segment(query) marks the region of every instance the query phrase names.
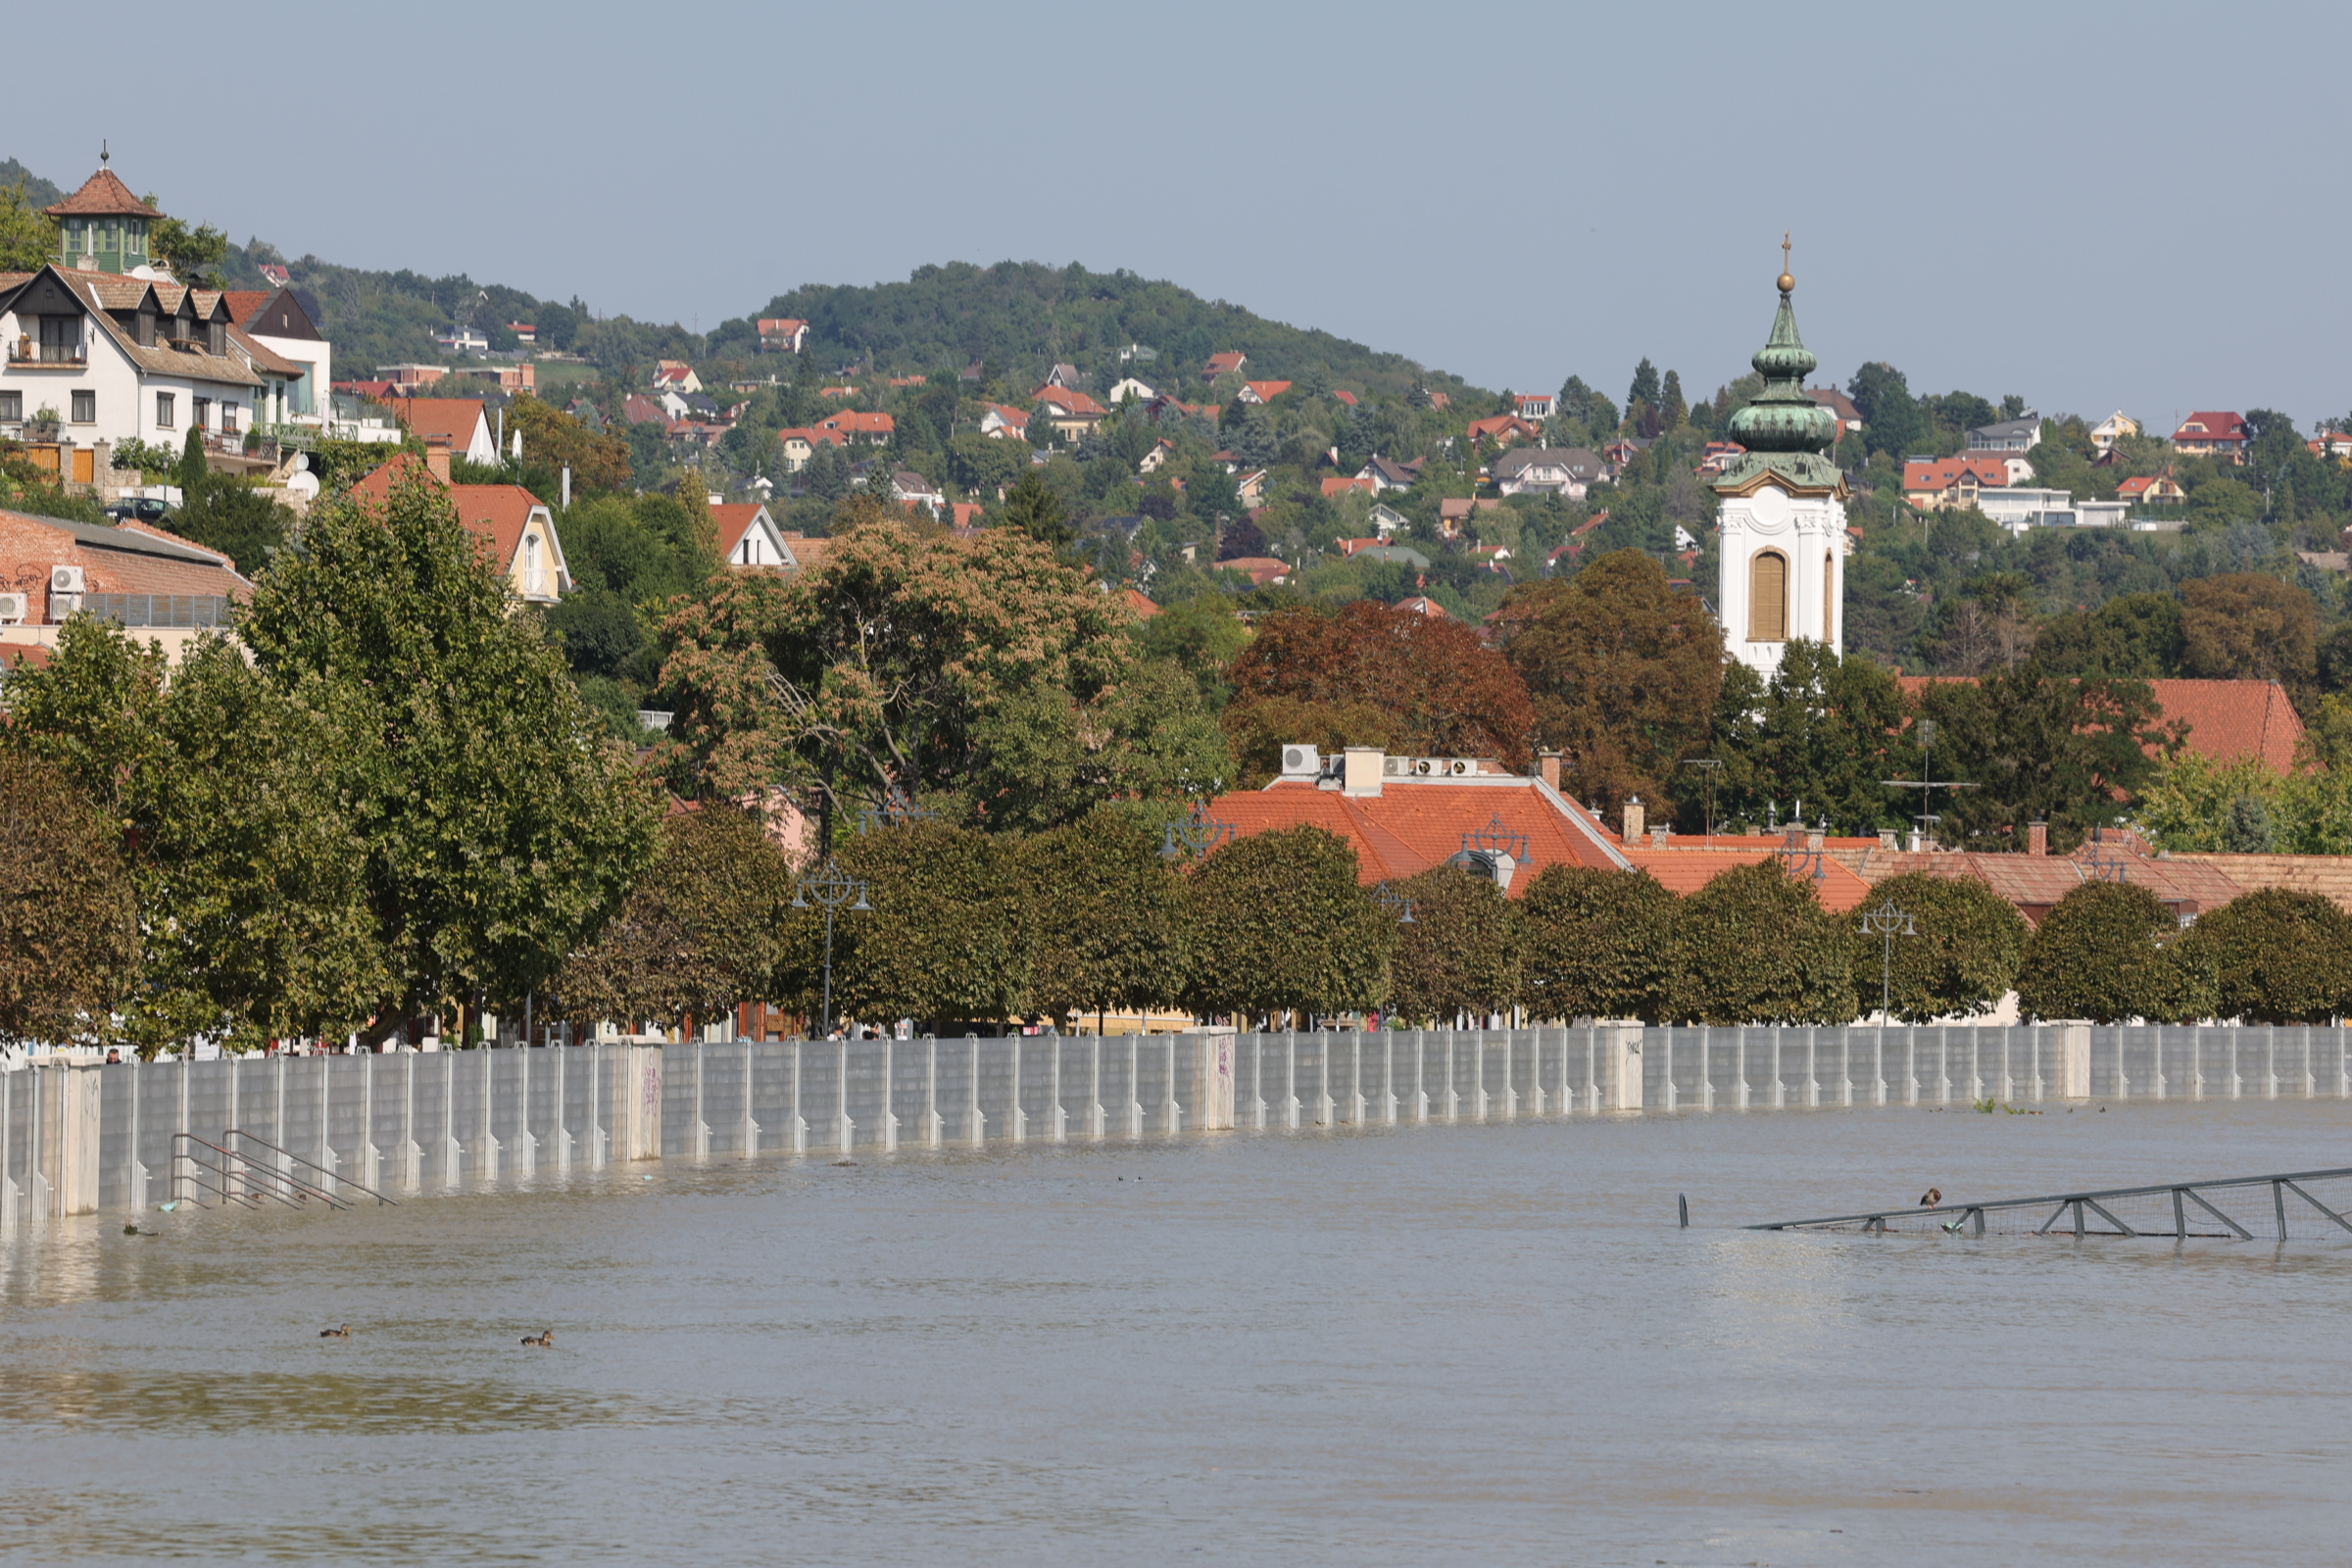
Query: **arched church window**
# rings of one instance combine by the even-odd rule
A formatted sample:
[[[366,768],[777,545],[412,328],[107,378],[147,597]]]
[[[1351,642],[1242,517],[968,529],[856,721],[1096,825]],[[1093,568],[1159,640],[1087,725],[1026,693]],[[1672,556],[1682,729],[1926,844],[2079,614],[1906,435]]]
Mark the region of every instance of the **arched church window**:
[[[1748,640],[1756,642],[1782,642],[1788,639],[1788,558],[1776,551],[1761,551],[1751,558],[1750,574]]]
[[[1824,575],[1822,642],[1826,645],[1835,645],[1835,608],[1837,603],[1836,559],[1834,554],[1826,554],[1825,559]]]

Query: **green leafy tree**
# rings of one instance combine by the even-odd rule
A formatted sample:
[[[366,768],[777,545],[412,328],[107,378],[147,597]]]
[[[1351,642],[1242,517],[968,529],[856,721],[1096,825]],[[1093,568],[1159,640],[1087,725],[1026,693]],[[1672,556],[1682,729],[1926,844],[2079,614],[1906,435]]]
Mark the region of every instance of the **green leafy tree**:
[[[606,1020],[686,1027],[726,1014],[740,1002],[769,1000],[775,994],[795,883],[792,868],[756,814],[723,803],[665,817],[651,867],[592,943],[570,955],[551,982],[561,1013],[583,1026]]]
[[[2077,1019],[2107,1025],[2141,1017],[2154,1023],[2212,1017],[2218,999],[2211,949],[2202,944],[2181,945],[2180,921],[2156,894],[2144,885],[2102,881],[2081,883],[2051,907],[2026,943],[2017,983],[2021,1015],[2038,1020]]]
[[[837,535],[821,564],[787,579],[757,573],[730,578],[667,622],[672,653],[662,675],[677,734],[706,790],[726,796],[768,785],[807,786],[848,808],[881,807],[899,793],[919,795],[946,815],[992,828],[1040,828],[1078,817],[1100,801],[1198,794],[1231,777],[1231,760],[1191,678],[1167,663],[1138,658],[1134,617],[1019,529],[989,529],[973,540],[878,521]]]
[[[1776,858],[1721,874],[1677,904],[1674,924],[1674,975],[1667,1012],[1672,1019],[1703,1024],[1835,1024],[1849,1021],[1857,1012],[1851,947],[1844,919],[1824,910],[1810,880],[1791,877]]]
[[[1386,1012],[1399,1024],[1449,1024],[1457,1014],[1480,1015],[1506,1010],[1516,1005],[1522,991],[1521,913],[1488,876],[1446,863],[1395,884],[1394,891],[1409,901],[1413,921],[1397,927]]]
[[[993,496],[998,488],[1013,486],[1030,471],[1032,450],[1025,441],[969,432],[956,436],[949,446],[949,474],[959,487],[976,496]]]
[[[1633,406],[1638,404],[1653,410],[1660,406],[1662,394],[1659,374],[1651,361],[1643,356],[1635,370],[1626,400],[1630,414]]]
[[[2279,681],[2299,695],[2307,691],[2317,674],[2317,611],[2309,592],[2261,572],[2201,577],[2182,585],[2181,628],[2185,672],[2200,678]]]
[[[1800,803],[1808,821],[1824,815],[1864,832],[1897,820],[1904,808],[1886,786],[1886,779],[1917,777],[1918,754],[1907,733],[1910,708],[1891,674],[1866,656],[1841,657],[1825,644],[1799,638],[1786,645],[1780,665],[1768,682],[1744,663],[1727,664],[1706,754],[1724,765],[1714,771],[1714,822],[1764,822],[1777,805],[1781,815],[1793,817]],[[1708,770],[1686,766],[1670,779],[1676,821],[1696,828],[1707,810]]]
[[[1904,373],[1881,361],[1863,366],[1848,383],[1847,392],[1863,421],[1863,435],[1871,454],[1886,453],[1897,461],[1921,449],[1931,431],[1927,418],[1909,390]]]
[[[109,1013],[131,985],[139,955],[135,896],[123,863],[117,827],[75,788],[65,770],[20,750],[0,749],[0,950],[9,956],[0,966],[0,1040],[59,1042],[103,1039],[109,1032]]]
[[[60,258],[60,238],[57,221],[39,209],[29,197],[23,180],[0,189],[0,270],[32,272]]]
[[[2175,735],[2158,727],[2159,711],[2148,686],[2137,681],[2061,678],[2030,662],[2014,670],[1994,671],[1979,682],[1938,682],[1925,689],[1920,700],[1921,713],[1940,725],[1934,754],[1937,776],[1971,783],[1975,787],[1936,798],[1941,841],[1971,849],[1999,851],[2023,848],[2029,822],[2047,821],[2053,847],[2065,852],[2082,841],[2091,828],[2120,821],[2133,796],[2155,776],[2149,749],[2162,752],[2177,744]]]
[[[2352,1012],[2352,921],[2331,900],[2320,894],[2274,888],[2246,894],[2203,914],[2178,944],[2211,967],[2216,983],[2216,1016],[2265,1024],[2317,1024]]]
[[[1376,1007],[1386,995],[1397,922],[1359,884],[1356,855],[1347,841],[1316,826],[1254,834],[1220,846],[1189,874],[1187,893],[1190,936],[1185,1003],[1200,1014],[1271,1015],[1291,1010],[1327,1015]]]
[[[229,556],[239,571],[251,578],[261,572],[287,543],[297,527],[293,512],[241,479],[214,475],[193,488],[183,489],[183,505],[172,515],[171,528],[192,541]]]
[[[1996,1007],[2015,983],[2029,927],[2013,906],[1980,879],[1912,872],[1876,884],[1862,908],[1845,917],[1854,939],[1853,966],[1859,1003],[1874,1012],[1885,980],[1893,1018],[1910,1024],[1926,1023],[1944,1016],[1984,1014]],[[1893,936],[1890,947],[1885,935],[1862,929],[1859,915],[1889,904],[1911,917],[1916,934]]]
[[[521,998],[614,911],[652,853],[652,799],[568,680],[561,657],[483,563],[443,489],[421,475],[403,478],[380,509],[347,496],[315,506],[306,521],[301,555],[280,560],[260,583],[240,625],[260,670],[298,701],[324,687],[318,706],[336,714],[337,746],[320,760],[363,841],[369,915],[391,978],[377,1004],[370,1038],[446,1002]]]
[[[934,1033],[960,1032],[959,1026],[1011,1018],[1030,1009],[1031,964],[1029,940],[1017,906],[1020,843],[939,822],[918,822],[860,834],[846,844],[838,858],[843,871],[865,882],[870,911],[836,911],[834,1003],[837,1015],[884,1024],[910,1017]],[[815,1018],[821,990],[825,917],[821,907],[796,910],[788,927],[782,992]]]
[[[1141,643],[1147,656],[1169,660],[1185,670],[1198,684],[1203,705],[1212,712],[1224,707],[1232,692],[1224,677],[1228,664],[1249,639],[1249,630],[1234,612],[1233,603],[1222,594],[1206,593],[1161,607],[1160,612],[1144,623]]]
[[[225,234],[211,223],[193,226],[178,219],[164,216],[151,223],[149,237],[150,254],[170,268],[178,281],[200,289],[220,287],[220,270],[227,260],[230,246]],[[144,198],[149,206],[156,206],[157,198],[151,194]]]
[[[1183,879],[1161,855],[1159,843],[1128,808],[1100,805],[1080,820],[1033,835],[1019,845],[1020,892],[1032,966],[1031,1004],[1062,1024],[1086,1012],[1136,1011],[1172,1004],[1182,986],[1186,933]]]
[[[2170,594],[2145,593],[2121,595],[2092,612],[2070,612],[2044,620],[2032,651],[2034,662],[2056,674],[2145,680],[2180,675],[2184,654],[2181,602]]]
[[[1523,906],[1525,1003],[1535,1016],[1563,1020],[1578,1018],[1638,1018],[1654,1023],[1664,1016],[1673,975],[1676,898],[1645,871],[1617,871],[1560,864],[1545,867],[1529,887]]]

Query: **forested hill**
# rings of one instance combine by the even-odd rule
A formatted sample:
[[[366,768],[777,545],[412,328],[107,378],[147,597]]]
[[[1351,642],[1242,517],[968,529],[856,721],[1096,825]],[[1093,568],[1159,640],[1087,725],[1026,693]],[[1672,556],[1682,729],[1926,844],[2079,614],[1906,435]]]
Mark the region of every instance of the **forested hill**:
[[[1248,355],[1247,376],[1349,385],[1366,391],[1405,395],[1415,387],[1461,392],[1461,380],[1324,331],[1296,327],[1131,271],[1094,272],[1074,263],[1059,270],[1036,263],[1004,262],[987,268],[956,262],[918,268],[906,282],[873,285],[807,285],[773,298],[759,316],[806,319],[810,325],[808,350],[820,363],[869,364],[876,369],[930,371],[960,368],[976,358],[1015,374],[1062,362],[1096,373],[1101,387],[1129,370],[1148,382],[1177,371],[1195,375],[1209,355],[1232,350]],[[724,321],[712,334],[711,351],[722,355],[752,346],[757,318]],[[1133,344],[1154,353],[1123,364],[1121,353]]]

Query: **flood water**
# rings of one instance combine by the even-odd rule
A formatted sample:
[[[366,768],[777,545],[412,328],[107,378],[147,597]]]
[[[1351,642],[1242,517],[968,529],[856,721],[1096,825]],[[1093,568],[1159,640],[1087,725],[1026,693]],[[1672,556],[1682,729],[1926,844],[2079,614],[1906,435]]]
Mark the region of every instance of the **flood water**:
[[[2018,1116],[1908,1110],[1758,1113],[1189,1139],[1172,1143],[659,1166],[341,1214],[147,1214],[160,1236],[124,1237],[118,1213],[0,1247],[0,1410],[10,1436],[0,1547],[19,1560],[1156,1564],[2323,1563],[2352,1551],[2352,1244],[1774,1236],[1736,1226],[1911,1200],[1933,1184],[1949,1200],[2352,1164],[2352,1106],[2324,1102],[2173,1104]]]

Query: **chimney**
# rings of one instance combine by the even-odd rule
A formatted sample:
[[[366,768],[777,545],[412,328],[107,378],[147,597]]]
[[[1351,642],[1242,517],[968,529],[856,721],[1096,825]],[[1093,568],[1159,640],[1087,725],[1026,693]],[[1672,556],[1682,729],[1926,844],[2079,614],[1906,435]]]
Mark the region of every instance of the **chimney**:
[[[1345,751],[1342,768],[1342,792],[1344,796],[1379,798],[1382,794],[1385,765],[1385,752],[1379,748],[1349,747]]]
[[[1898,849],[1896,829],[1882,827],[1878,834],[1881,849],[1893,853]]]
[[[1816,828],[1808,831],[1806,845],[1809,852],[1820,852],[1825,848],[1826,828]]]
[[[1652,848],[1656,850],[1666,850],[1670,844],[1670,827],[1666,825],[1658,825],[1648,829]]]
[[[436,479],[446,485],[452,483],[451,466],[451,447],[448,441],[440,438],[428,437],[425,443],[425,463],[428,469]]]
[[[2048,854],[2048,833],[2046,821],[2036,820],[2029,824],[2028,847],[2027,854],[2042,858]]]
[[[1642,837],[1645,818],[1644,809],[1639,796],[1629,797],[1622,809],[1622,840],[1628,846],[1639,847]]]
[[[1556,792],[1559,786],[1561,752],[1547,749],[1540,753],[1540,774],[1544,785]]]

